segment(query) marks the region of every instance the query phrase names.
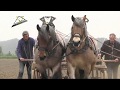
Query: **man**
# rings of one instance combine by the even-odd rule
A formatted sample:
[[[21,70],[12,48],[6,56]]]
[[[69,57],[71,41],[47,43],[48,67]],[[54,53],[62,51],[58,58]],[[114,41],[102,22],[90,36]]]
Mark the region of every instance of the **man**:
[[[19,62],[19,70],[18,79],[22,79],[24,71],[25,64],[27,68],[28,79],[31,79],[31,68],[32,62],[30,61],[25,61],[25,59],[33,59],[33,49],[35,45],[35,40],[33,38],[29,37],[29,35],[28,31],[24,31],[22,34],[23,38],[18,41],[17,52],[16,51]]]
[[[108,75],[109,80],[110,78],[111,80],[113,75],[113,79],[117,79],[118,71],[119,62],[119,58],[115,57],[116,56],[120,57],[118,56],[120,56],[120,50],[119,52],[120,48],[120,44],[117,40],[116,42],[116,35],[113,33],[112,32],[109,36],[109,40],[104,41],[104,42],[101,48],[101,57],[105,56],[105,60],[115,60],[115,62],[106,62]],[[119,50],[116,50],[117,49]],[[112,55],[109,55],[110,54]]]

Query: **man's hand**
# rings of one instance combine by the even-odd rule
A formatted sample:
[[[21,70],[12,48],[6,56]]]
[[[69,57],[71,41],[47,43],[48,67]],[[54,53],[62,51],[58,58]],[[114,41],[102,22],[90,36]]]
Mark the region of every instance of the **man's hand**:
[[[117,58],[116,57],[115,62],[118,62],[120,60]]]
[[[97,57],[101,59],[101,54],[97,54],[99,55]]]
[[[24,58],[20,58],[20,61],[24,61]]]
[[[98,57],[101,57],[101,54],[98,54]]]

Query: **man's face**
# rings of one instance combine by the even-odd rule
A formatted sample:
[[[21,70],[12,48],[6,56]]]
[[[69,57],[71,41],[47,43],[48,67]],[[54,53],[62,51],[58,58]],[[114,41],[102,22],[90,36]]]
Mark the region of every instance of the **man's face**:
[[[114,35],[110,35],[109,38],[111,42],[114,42],[116,38],[116,36]]]
[[[26,35],[23,35],[23,38],[26,42],[29,38],[29,35],[28,34],[24,34]]]

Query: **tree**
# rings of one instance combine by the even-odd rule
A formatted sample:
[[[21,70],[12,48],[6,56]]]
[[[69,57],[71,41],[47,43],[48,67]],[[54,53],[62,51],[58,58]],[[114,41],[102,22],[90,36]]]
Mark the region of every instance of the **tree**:
[[[3,53],[1,45],[0,48],[0,55],[4,54]]]
[[[8,55],[11,56],[12,55],[10,51],[9,51]]]

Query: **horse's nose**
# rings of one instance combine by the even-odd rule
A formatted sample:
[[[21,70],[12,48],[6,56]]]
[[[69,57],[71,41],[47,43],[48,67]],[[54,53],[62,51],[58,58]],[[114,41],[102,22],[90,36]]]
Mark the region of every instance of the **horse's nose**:
[[[45,57],[46,55],[45,51],[40,51],[39,53],[39,57]]]
[[[73,41],[75,42],[79,42],[80,41],[80,37],[73,37]]]

